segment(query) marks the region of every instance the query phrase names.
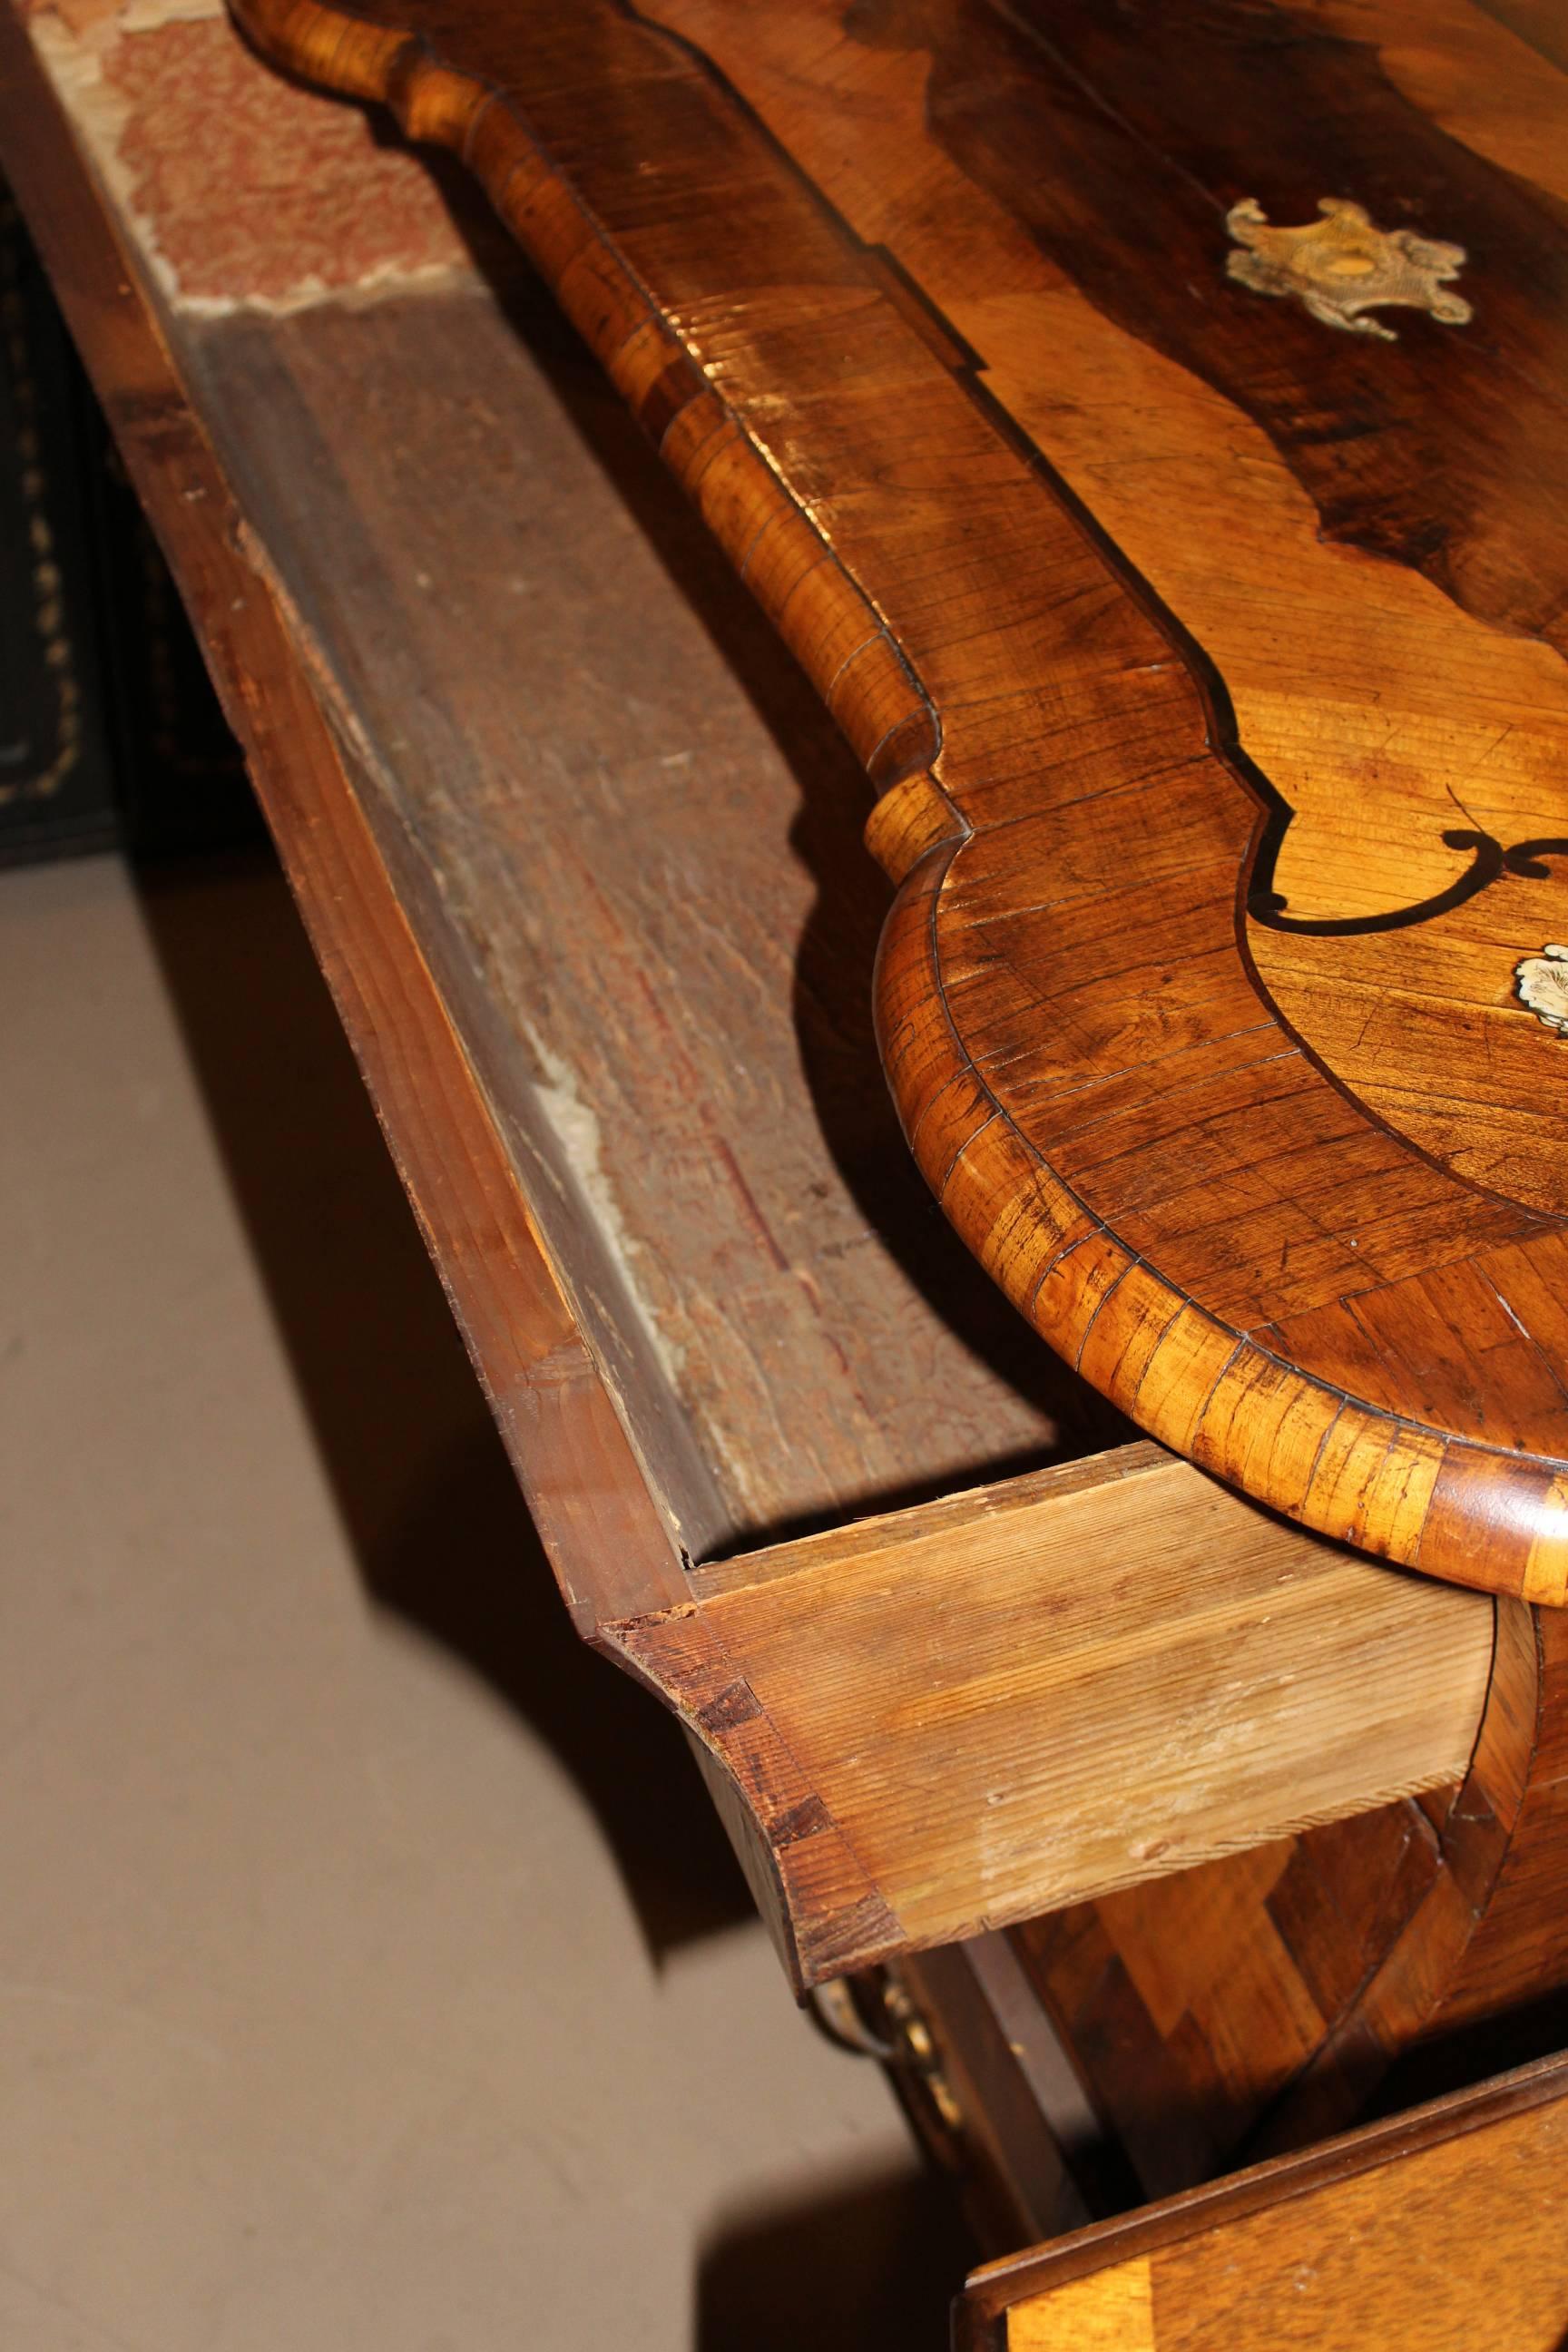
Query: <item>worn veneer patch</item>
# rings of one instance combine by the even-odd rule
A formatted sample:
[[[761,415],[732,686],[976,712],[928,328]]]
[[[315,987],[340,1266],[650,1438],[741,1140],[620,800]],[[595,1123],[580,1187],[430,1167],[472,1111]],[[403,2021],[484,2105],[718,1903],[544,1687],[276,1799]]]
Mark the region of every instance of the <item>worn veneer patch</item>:
[[[440,182],[420,156],[384,139],[367,110],[297,88],[255,57],[210,0],[177,0],[174,7],[143,0],[52,0],[31,15],[32,34],[89,152],[167,298],[184,308],[209,312],[244,306],[287,309],[325,296],[368,292],[473,269],[473,241],[489,217],[481,205],[454,209]]]

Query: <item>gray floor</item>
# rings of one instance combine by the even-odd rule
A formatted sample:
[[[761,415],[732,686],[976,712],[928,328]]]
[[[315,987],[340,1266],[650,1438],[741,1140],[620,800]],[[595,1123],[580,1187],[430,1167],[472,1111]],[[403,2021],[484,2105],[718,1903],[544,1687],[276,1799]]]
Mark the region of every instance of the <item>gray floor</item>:
[[[878,2072],[826,2045],[790,2003],[676,1733],[643,1696],[573,1643],[279,880],[259,860],[142,890],[103,859],[0,877],[0,2344],[9,2352],[605,2352],[936,2347],[963,2255]]]

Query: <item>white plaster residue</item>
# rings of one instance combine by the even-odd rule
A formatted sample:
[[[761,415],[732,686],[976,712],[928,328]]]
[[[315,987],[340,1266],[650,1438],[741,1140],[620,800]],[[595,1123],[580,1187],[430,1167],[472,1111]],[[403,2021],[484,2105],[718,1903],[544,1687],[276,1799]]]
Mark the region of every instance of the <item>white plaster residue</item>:
[[[640,1316],[661,1369],[673,1385],[679,1382],[684,1365],[684,1351],[649,1312],[637,1278],[637,1262],[644,1247],[630,1230],[605,1159],[600,1117],[583,1095],[577,1071],[522,1016],[518,1017],[539,1073],[532,1085],[542,1113],[558,1142],[571,1175],[591,1211],[605,1250]]]
[[[328,301],[345,309],[360,309],[384,296],[436,292],[473,283],[474,272],[467,265],[436,262],[411,267],[391,262],[375,267],[352,286],[331,285],[314,273],[304,275],[284,294],[253,294],[241,297],[196,294],[182,290],[166,257],[159,256],[160,290],[185,315],[205,320],[245,313],[284,317]]]
[[[224,13],[224,0],[126,0],[113,20],[122,33],[155,30],[173,22],[197,22],[222,16]]]

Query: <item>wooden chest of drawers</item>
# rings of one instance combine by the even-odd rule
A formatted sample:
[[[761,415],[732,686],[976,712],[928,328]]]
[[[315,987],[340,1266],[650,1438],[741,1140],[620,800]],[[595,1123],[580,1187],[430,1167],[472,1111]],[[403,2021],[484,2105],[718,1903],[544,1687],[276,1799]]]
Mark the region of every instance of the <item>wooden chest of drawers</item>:
[[[568,142],[536,188],[531,243],[702,513],[681,500],[548,293],[461,193],[449,214],[405,157],[373,146],[363,122],[271,77],[221,20],[0,19],[0,148],[195,618],[407,1187],[584,1636],[649,1686],[689,1728],[797,1990],[886,1970],[879,2032],[924,2037],[945,2089],[924,2100],[932,2130],[963,2135],[1004,2234],[1059,2227],[1076,2201],[1159,2196],[1270,2148],[1338,2128],[1412,2045],[1454,2038],[1556,1989],[1568,1943],[1558,1919],[1559,1621],[1539,1606],[1557,1574],[1550,1282],[1485,1347],[1445,1349],[1438,1321],[1385,1329],[1330,1414],[1304,1403],[1342,1296],[1284,1296],[1318,1244],[1293,1225],[1273,1234],[1269,1358],[1206,1452],[1198,1412],[1187,1447],[1244,1495],[1123,1422],[1187,1443],[1123,1369],[1177,1327],[1121,1318],[1175,1228],[1036,1305],[1049,1273],[1017,1240],[1014,1210],[956,1222],[1107,1397],[1042,1346],[931,1204],[888,1102],[871,1023],[871,967],[889,901],[859,837],[866,810],[855,753],[883,790],[870,837],[884,864],[932,874],[930,713],[877,599],[861,639],[782,552],[776,582],[699,464],[699,404],[717,384],[746,411],[711,422],[770,549],[788,550],[795,497],[848,564],[849,503],[826,523],[837,416],[854,406],[855,321],[884,308],[913,341],[908,411],[855,409],[884,454],[872,470],[900,516],[935,505],[968,530],[975,581],[949,570],[929,604],[955,641],[984,635],[985,564],[1011,524],[969,444],[922,441],[933,382],[961,391],[976,449],[1023,482],[1064,580],[1051,606],[1058,666],[1110,646],[1106,676],[1154,698],[1114,742],[1178,740],[1195,763],[1252,744],[1310,781],[1383,760],[1379,790],[1470,745],[1477,709],[1511,692],[1530,724],[1486,823],[1412,856],[1403,908],[1374,902],[1331,790],[1319,794],[1322,874],[1354,908],[1308,915],[1301,827],[1248,869],[1282,1053],[1310,1073],[1281,1118],[1344,1101],[1351,1071],[1405,1176],[1442,1163],[1395,1247],[1364,1191],[1355,1232],[1376,1225],[1379,1282],[1445,1297],[1475,1251],[1560,1246],[1560,1045],[1502,971],[1496,1000],[1463,1014],[1483,1060],[1558,1077],[1483,1168],[1474,1087],[1446,1141],[1355,1041],[1374,1003],[1398,1003],[1430,1066],[1437,987],[1387,963],[1386,943],[1476,908],[1523,906],[1539,930],[1562,887],[1542,763],[1555,722],[1529,590],[1545,575],[1531,500],[1509,500],[1509,560],[1444,488],[1444,533],[1422,538],[1401,499],[1363,492],[1316,535],[1289,500],[1322,492],[1324,449],[1355,451],[1333,417],[1280,420],[1310,332],[1352,354],[1357,383],[1382,321],[1288,266],[1234,190],[1206,306],[1233,301],[1258,361],[1242,399],[1230,312],[1206,375],[1188,351],[1169,290],[1189,267],[1173,239],[1153,260],[1129,197],[1109,261],[1074,243],[1078,181],[1054,149],[1056,212],[1008,248],[990,214],[976,311],[948,261],[952,319],[985,313],[1003,353],[1025,318],[1083,335],[1105,411],[1065,361],[1031,452],[1004,356],[983,379],[963,334],[910,289],[908,252],[939,247],[911,148],[879,195],[856,181],[859,150],[830,137],[857,92],[884,151],[911,89],[935,89],[942,182],[955,205],[1007,190],[1016,137],[991,155],[970,88],[1005,11],[691,7],[741,95],[662,32],[649,89],[625,89],[605,60],[649,12],[515,10],[506,37],[637,161],[617,105],[686,106],[697,75],[739,144],[735,185],[771,184],[786,135],[829,244],[862,201],[849,295],[825,310],[753,252],[756,296],[833,319],[816,440],[766,438],[766,385],[741,385],[737,327],[681,306],[685,217],[650,161],[619,242],[581,235],[596,150]],[[256,36],[366,91],[384,84],[419,131],[449,131],[460,92],[430,46],[332,48],[321,11],[255,9]],[[1083,1011],[1074,1052],[1153,1024],[1185,1055],[1225,1046],[1184,956],[1139,939],[1153,1013]],[[1118,632],[1128,569],[1222,634],[1241,735],[1193,639],[1179,658]],[[1427,375],[1458,333],[1453,266],[1401,248],[1395,330]],[[974,703],[1046,726],[1054,676],[1035,678],[1045,603]],[[1054,121],[1109,207],[1093,109],[1053,35]],[[1439,66],[1392,40],[1402,105],[1418,83],[1450,143],[1497,142],[1490,114],[1467,127]],[[1178,527],[1195,454],[1222,447],[1229,502],[1198,543]],[[1306,553],[1271,602],[1250,497],[1293,515]],[[624,318],[632,230],[670,254],[671,286]],[[1409,722],[1369,736],[1378,697],[1352,639],[1376,635]],[[1562,77],[1542,64],[1514,177],[1542,163]],[[1130,254],[1157,283],[1136,369],[1123,338]],[[1304,646],[1342,664],[1309,741]],[[1352,557],[1362,602],[1334,633],[1335,580],[1314,547]],[[244,126],[208,170],[190,165],[193,123]],[[1072,453],[1102,498],[1092,583]],[[1521,44],[1479,10],[1458,9],[1476,56]],[[1261,11],[1257,73],[1273,74],[1290,11]],[[1362,35],[1342,26],[1299,60],[1336,71]],[[1363,283],[1347,187],[1335,286]],[[1322,1534],[1409,1559],[1430,1528],[1436,1581]],[[1159,812],[1151,800],[1116,839],[1134,860]],[[943,713],[952,797],[964,693]]]

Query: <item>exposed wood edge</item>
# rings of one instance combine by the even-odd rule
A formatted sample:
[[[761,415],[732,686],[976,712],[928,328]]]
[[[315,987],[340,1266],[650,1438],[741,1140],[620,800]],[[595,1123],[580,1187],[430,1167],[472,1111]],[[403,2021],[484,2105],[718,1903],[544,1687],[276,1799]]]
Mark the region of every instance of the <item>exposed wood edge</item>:
[[[609,1396],[544,1255],[511,1158],[406,919],[352,778],[352,754],[332,724],[280,588],[255,548],[143,289],[20,26],[0,5],[0,146],[139,495],[189,607],[225,709],[241,741],[303,918],[392,1150],[578,1628],[646,1683],[688,1725],[793,1984],[799,1990],[909,1941],[689,1601],[687,1582]]]
[[[724,1825],[797,1997],[831,1978],[853,1972],[909,1948],[909,1931],[889,1905],[756,1691],[700,1606],[690,1607],[601,1630],[601,1642],[639,1679],[678,1714],[695,1747]]]
[[[700,1600],[814,1570],[828,1563],[847,1563],[916,1538],[933,1538],[1092,1489],[1118,1486],[1124,1480],[1171,1470],[1173,1459],[1165,1448],[1141,1438],[1092,1454],[960,1490],[928,1502],[858,1518],[842,1527],[693,1565],[689,1575],[693,1595]]]
[[[178,371],[20,26],[0,11],[0,110],[7,166],[33,217],[77,339],[101,391],[131,471],[201,628],[219,690],[247,751],[312,938],[403,1174],[579,1625],[645,1676],[689,1723],[738,1791],[742,1840],[762,1846],[758,1885],[779,1888],[775,1926],[797,1985],[1038,1907],[1027,1877],[1002,1889],[992,1909],[910,1925],[900,1888],[882,1885],[863,1859],[853,1806],[833,1811],[708,1612],[696,1610],[625,1429],[546,1259],[503,1139],[399,905],[331,726],[305,677],[286,615],[245,552],[242,524],[214,454],[190,412]],[[746,1584],[803,1571],[792,1547],[777,1547]],[[892,1664],[918,1692],[922,1625],[910,1626],[912,1654]],[[1091,1467],[1056,1474],[1063,1496],[1100,1474]],[[928,1508],[966,1524],[977,1507],[959,1498]],[[921,1518],[918,1512],[874,1524],[872,1544]],[[1142,1468],[1197,1475],[1155,1454]],[[846,1556],[865,1553],[852,1530]]]
[[[941,1945],[1464,1779],[1487,1701],[1495,1608],[1487,1599],[1375,1566],[1268,1517],[1157,1447],[1138,1445],[692,1571],[693,1606],[606,1630],[624,1659],[675,1708],[736,1795],[723,1810],[797,1988]]]
[[[937,919],[945,883],[961,860],[963,845],[939,838],[904,875],[881,939],[875,987],[878,1042],[907,1140],[942,1209],[994,1281],[1047,1342],[1144,1431],[1198,1465],[1322,1535],[1451,1581],[1552,1607],[1568,1603],[1568,1465],[1461,1436],[1366,1403],[1271,1351],[1258,1338],[1202,1307],[1137,1255],[1047,1162],[1015,1124],[974,1066],[948,1011]]]
[[[0,5],[0,151],[137,491],[188,606],[226,715],[241,742],[296,898],[406,1189],[579,1629],[685,1601],[682,1565],[653,1504],[627,1433],[548,1262],[505,1144],[394,889],[334,734],[309,682],[276,593],[247,555],[244,525],[142,282],[22,25]]]
[[[546,1258],[503,1137],[408,925],[353,780],[353,762],[299,639],[300,625],[250,538],[140,278],[21,26],[0,5],[0,147],[138,492],[188,605],[226,713],[242,743],[292,887],[416,1216],[453,1306],[577,1627],[645,1682],[688,1726],[795,1989],[906,1948],[910,1939],[763,1715],[742,1688],[699,1612],[612,1401]]]
[[[420,940],[439,999],[461,1023],[462,1050],[512,1165],[552,1274],[627,1430],[648,1486],[683,1557],[699,1556],[721,1541],[732,1517],[674,1392],[647,1322],[580,1192],[577,1176],[530,1082],[518,1072],[517,1039],[457,941],[434,927]],[[310,618],[301,612],[260,536],[247,524],[241,530],[242,551],[267,587],[313,692],[344,751],[366,822],[400,902],[413,905],[427,877],[405,822],[396,780],[362,724]],[[245,480],[226,452],[226,479]],[[201,343],[198,337],[192,362],[199,379]]]
[[[1070,2281],[1215,2231],[1270,2207],[1321,2191],[1452,2139],[1479,2132],[1563,2096],[1568,2088],[1568,2058],[1553,2057],[1295,2155],[1272,2160],[1125,2216],[1090,2225],[1047,2246],[1037,2246],[973,2272],[955,2314],[955,2352],[1005,2352],[1006,2314],[1011,2308]]]

